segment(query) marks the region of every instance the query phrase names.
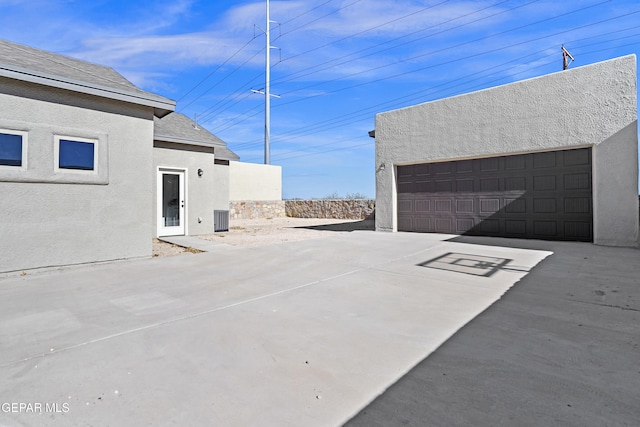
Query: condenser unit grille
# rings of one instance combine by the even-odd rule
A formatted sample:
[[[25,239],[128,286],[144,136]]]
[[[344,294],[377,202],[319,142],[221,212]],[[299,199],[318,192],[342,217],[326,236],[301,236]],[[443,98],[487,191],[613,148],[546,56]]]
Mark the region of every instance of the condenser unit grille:
[[[229,210],[214,210],[214,232],[220,232],[229,230]]]

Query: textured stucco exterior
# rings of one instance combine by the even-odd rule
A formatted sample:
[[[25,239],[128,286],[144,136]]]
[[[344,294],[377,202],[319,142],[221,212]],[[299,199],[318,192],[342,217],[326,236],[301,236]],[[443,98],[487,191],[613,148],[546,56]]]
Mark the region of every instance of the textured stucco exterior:
[[[396,166],[416,163],[444,161],[584,147],[593,147],[593,185],[594,243],[603,245],[638,246],[638,155],[636,79],[636,57],[632,55],[490,89],[378,114],[375,127],[376,149],[376,230],[397,231],[396,181],[395,176]]]
[[[229,196],[231,201],[261,201],[282,200],[282,170],[281,166],[246,163],[234,161],[230,161],[230,192]]]
[[[213,147],[206,147],[190,146],[179,144],[165,143],[155,141],[153,151],[153,166],[156,177],[159,169],[185,171],[185,213],[186,219],[185,226],[185,235],[191,235],[209,234],[214,232],[213,214],[214,208],[214,196],[216,189]],[[153,187],[154,201],[153,229],[157,231],[158,208],[157,191],[157,179],[154,179]],[[203,171],[202,176],[198,176],[198,168]]]
[[[216,163],[214,166],[214,174],[215,186],[213,196],[213,209],[225,211],[230,209],[230,199],[229,195],[230,189],[230,175],[229,171],[230,167],[227,161],[226,164],[220,164]]]
[[[151,256],[152,227],[149,218],[152,207],[151,187],[152,173],[153,108],[38,85],[0,77],[0,128],[27,132],[27,166],[21,170],[0,170],[0,208],[3,218],[0,228],[0,273],[34,268]],[[56,135],[93,139],[99,141],[98,169],[96,174],[77,174],[54,171],[54,139]]]

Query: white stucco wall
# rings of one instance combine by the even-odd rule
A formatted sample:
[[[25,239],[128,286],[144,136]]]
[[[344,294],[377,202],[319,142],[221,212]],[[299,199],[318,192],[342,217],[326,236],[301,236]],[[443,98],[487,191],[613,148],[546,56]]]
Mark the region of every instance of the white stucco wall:
[[[231,201],[269,201],[282,199],[282,171],[281,166],[246,163],[235,161],[231,161],[229,170],[230,190],[229,197]]]
[[[150,222],[152,165],[151,156],[153,133],[152,109],[90,96],[81,96],[65,90],[49,89],[32,84],[18,83],[10,79],[0,78],[0,128],[26,131],[28,136],[28,154],[27,167],[21,171],[0,171],[0,209],[3,219],[0,223],[0,272],[18,271],[28,269],[120,259],[151,256],[152,227]],[[94,139],[99,141],[98,173],[94,175],[86,174],[56,173],[54,169],[54,135]]]
[[[383,113],[376,115],[376,230],[397,231],[395,166],[405,164],[463,159],[593,146],[594,243],[603,245],[636,246],[638,241],[638,150],[636,83],[636,57],[632,55],[494,88]]]
[[[155,142],[153,152],[154,176],[157,176],[158,168],[165,168],[185,171],[186,186],[185,205],[186,226],[185,234],[190,235],[210,234],[214,232],[213,214],[214,208],[214,195],[216,180],[213,149],[203,148],[179,144],[163,143]],[[153,229],[157,236],[157,220],[158,216],[157,193],[157,179],[154,179],[153,188]],[[203,170],[202,176],[198,176],[198,168]]]

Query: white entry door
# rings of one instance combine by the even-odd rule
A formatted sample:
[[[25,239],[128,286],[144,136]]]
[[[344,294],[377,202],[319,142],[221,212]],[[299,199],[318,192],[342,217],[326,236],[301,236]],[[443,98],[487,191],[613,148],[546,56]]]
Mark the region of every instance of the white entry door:
[[[158,173],[158,236],[185,235],[185,175],[184,171],[165,170],[160,169]]]

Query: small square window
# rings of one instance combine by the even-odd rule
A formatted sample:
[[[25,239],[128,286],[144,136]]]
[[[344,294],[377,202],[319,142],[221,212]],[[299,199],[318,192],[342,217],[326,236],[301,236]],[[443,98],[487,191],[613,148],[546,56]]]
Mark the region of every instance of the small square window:
[[[77,172],[95,172],[97,168],[97,141],[87,139],[60,137],[56,136],[55,156],[56,170],[60,171]]]
[[[25,149],[23,146],[23,136],[19,134],[0,133],[0,166],[7,166],[22,167],[24,158],[23,153]]]

